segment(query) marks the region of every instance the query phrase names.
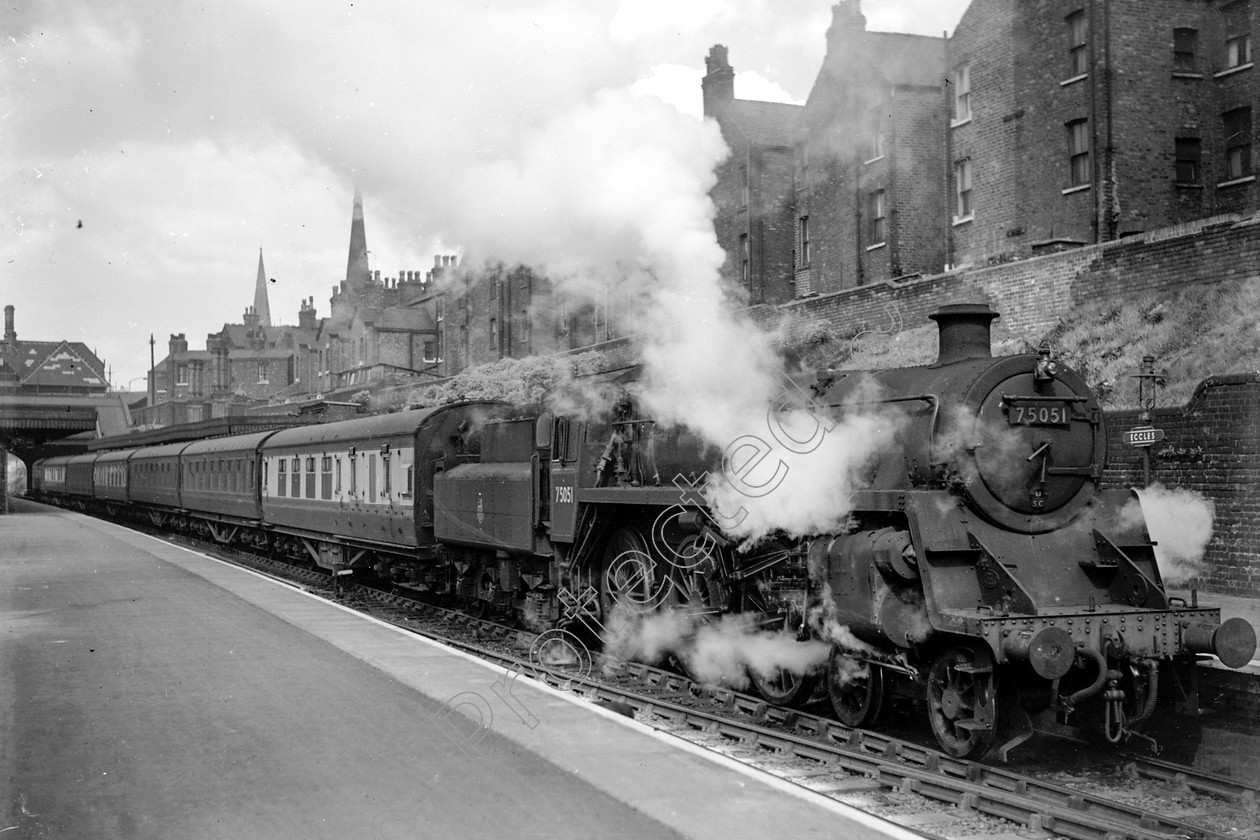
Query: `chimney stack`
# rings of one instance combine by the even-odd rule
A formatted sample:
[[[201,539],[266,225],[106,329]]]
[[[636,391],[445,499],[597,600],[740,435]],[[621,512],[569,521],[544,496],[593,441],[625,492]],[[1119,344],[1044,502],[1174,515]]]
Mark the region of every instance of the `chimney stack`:
[[[303,299],[299,314],[299,328],[304,329],[313,330],[316,328],[317,316],[313,301],[313,296],[309,299]]]
[[[5,324],[4,341],[12,346],[16,341],[16,334],[14,324],[15,307],[11,305],[4,306]]]
[[[728,104],[734,100],[734,71],[729,63],[727,46],[721,44],[712,46],[705,60],[706,74],[702,80],[702,90],[703,112],[704,116],[714,116]]]
[[[976,304],[954,304],[944,305],[929,317],[939,325],[938,337],[939,353],[935,365],[942,365],[973,358],[991,358],[991,321],[1000,316],[985,304]]]

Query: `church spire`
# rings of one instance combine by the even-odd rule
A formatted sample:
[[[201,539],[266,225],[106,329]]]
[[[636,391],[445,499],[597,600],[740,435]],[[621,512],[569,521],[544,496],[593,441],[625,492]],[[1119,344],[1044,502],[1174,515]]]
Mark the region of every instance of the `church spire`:
[[[361,192],[356,188],[354,195],[352,222],[346,280],[346,289],[353,294],[360,295],[366,290],[370,276],[367,251]]]
[[[264,327],[271,327],[272,323],[270,314],[266,274],[264,269],[262,252],[260,248],[254,303],[254,311],[258,319],[257,323]]]

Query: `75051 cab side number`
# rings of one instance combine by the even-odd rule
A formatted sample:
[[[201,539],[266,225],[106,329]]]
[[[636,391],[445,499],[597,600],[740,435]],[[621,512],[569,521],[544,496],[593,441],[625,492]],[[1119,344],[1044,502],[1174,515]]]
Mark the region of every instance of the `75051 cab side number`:
[[[554,487],[554,503],[559,504],[572,504],[574,501],[574,487],[570,485],[558,485]]]

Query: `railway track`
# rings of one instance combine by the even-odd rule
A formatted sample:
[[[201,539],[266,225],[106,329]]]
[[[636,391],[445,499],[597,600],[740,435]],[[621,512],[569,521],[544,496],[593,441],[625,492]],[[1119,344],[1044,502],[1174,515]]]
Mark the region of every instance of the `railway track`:
[[[340,583],[323,573],[216,547],[215,555],[309,588],[406,630],[439,641],[633,717],[649,725],[750,764],[825,795],[880,814],[929,836],[970,840],[1016,829],[1083,840],[1260,838],[1255,830],[1257,790],[1244,783],[1140,755],[1121,755],[1126,778],[1169,789],[1168,797],[1143,797],[1143,804],[1127,804],[1116,797],[1077,789],[1025,772],[954,758],[922,744],[873,731],[852,729],[821,715],[773,706],[761,699],[732,690],[700,685],[680,674],[635,662],[597,662],[575,637],[533,633],[429,604],[406,595]],[[1186,808],[1181,792],[1192,791],[1195,804]],[[1158,802],[1169,801],[1169,813],[1159,811]]]

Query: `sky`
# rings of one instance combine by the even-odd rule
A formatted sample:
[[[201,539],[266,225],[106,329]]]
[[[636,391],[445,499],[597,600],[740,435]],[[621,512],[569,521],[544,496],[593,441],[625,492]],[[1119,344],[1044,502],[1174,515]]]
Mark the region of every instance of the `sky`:
[[[7,6],[0,15],[0,304],[13,304],[18,339],[83,341],[103,359],[116,389],[143,391],[152,333],[160,362],[172,333],[184,333],[194,350],[252,303],[260,248],[265,262],[273,323],[296,323],[301,300],[313,297],[318,316],[327,316],[331,290],[345,275],[353,192],[363,191],[370,264],[384,276],[432,267],[434,254],[462,254],[535,264],[578,277],[597,265],[637,264],[684,274],[698,262],[712,268],[714,243],[703,229],[712,170],[725,152],[714,126],[699,117],[704,55],[716,42],[728,46],[739,98],[803,103],[822,59],[832,0],[358,0],[351,2],[184,0],[44,0]],[[868,29],[934,35],[953,31],[966,0],[864,0]]]

